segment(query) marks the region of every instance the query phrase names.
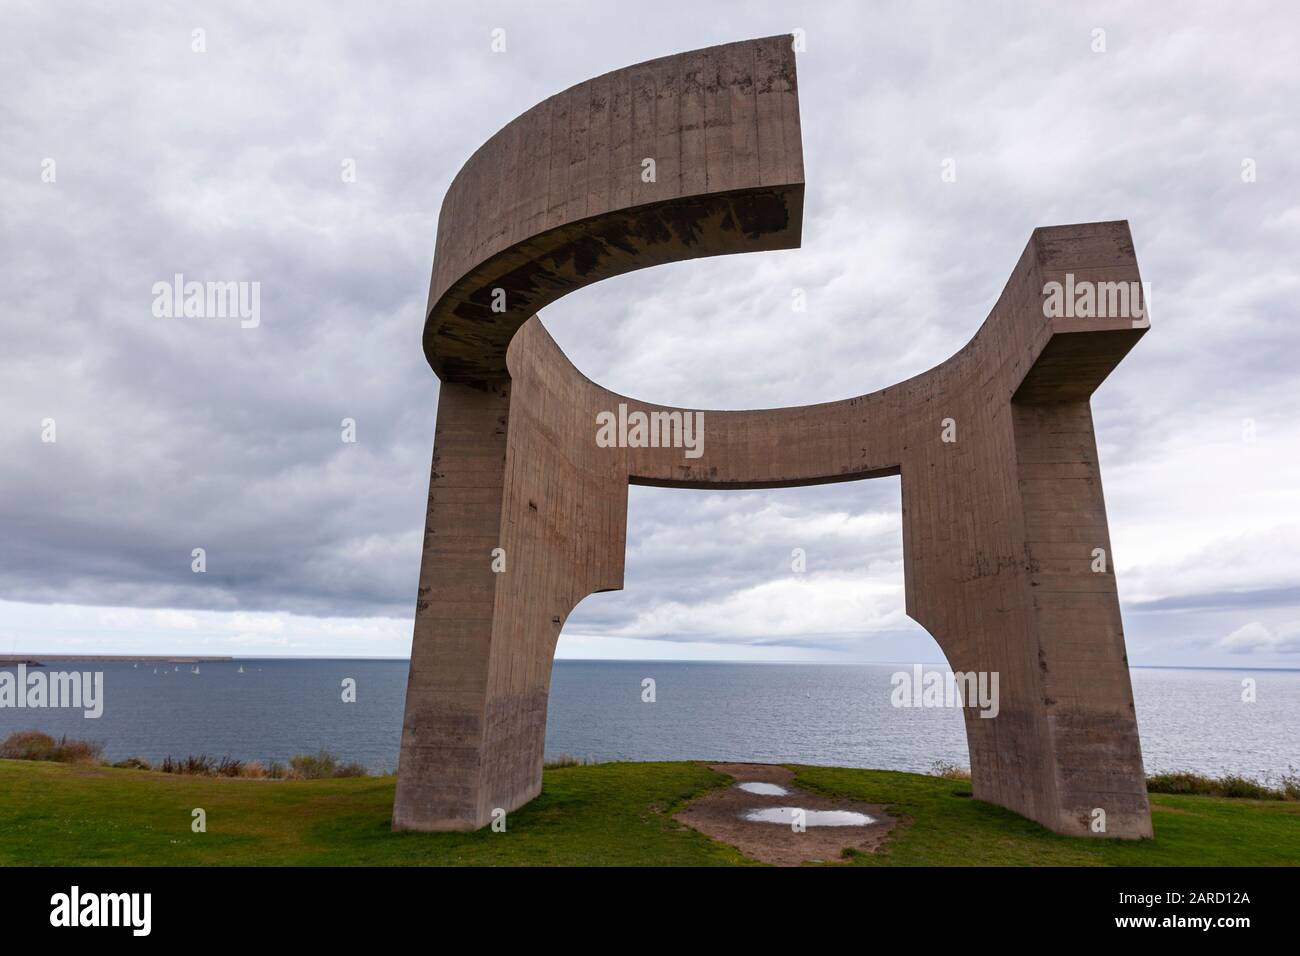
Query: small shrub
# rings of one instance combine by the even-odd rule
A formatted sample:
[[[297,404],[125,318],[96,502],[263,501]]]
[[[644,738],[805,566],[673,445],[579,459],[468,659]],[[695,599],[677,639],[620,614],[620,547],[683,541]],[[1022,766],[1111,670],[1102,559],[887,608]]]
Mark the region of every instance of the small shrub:
[[[1274,790],[1254,780],[1236,775],[1227,775],[1222,778],[1223,796],[1235,798],[1270,799],[1280,799],[1281,795],[1279,791]]]
[[[1208,793],[1213,782],[1210,778],[1186,772],[1169,772],[1152,775],[1147,778],[1147,788],[1149,793],[1159,793],[1179,795],[1202,793]]]
[[[969,781],[971,776],[969,771],[953,763],[941,760],[936,760],[932,763],[929,774],[944,779]]]
[[[1282,776],[1280,786],[1273,788],[1262,782],[1238,775],[1232,774],[1216,777],[1185,771],[1175,771],[1153,775],[1147,778],[1147,789],[1149,793],[1157,793],[1179,795],[1199,795],[1236,798],[1275,800],[1300,800],[1300,780],[1293,770]]]
[[[9,735],[0,745],[0,758],[59,762],[72,764],[101,763],[103,744],[92,741],[70,739],[65,735],[56,740],[50,735],[37,731],[20,731]]]
[[[217,763],[217,758],[201,752],[197,757],[192,753],[187,757],[174,757],[169,755],[163,758],[159,769],[165,774],[181,774],[187,777],[216,777]]]
[[[290,776],[299,779],[319,779],[332,777],[337,764],[337,758],[327,750],[322,750],[315,754],[301,754],[291,757],[289,761]]]
[[[103,744],[99,742],[80,740],[70,740],[66,737],[61,737],[56,751],[55,760],[65,763],[102,763]]]
[[[567,753],[561,753],[552,759],[544,762],[544,768],[550,769],[584,765],[584,761]]]
[[[253,779],[313,779],[365,777],[369,775],[368,767],[358,762],[344,762],[328,751],[323,749],[315,754],[300,754],[291,758],[288,766],[278,761],[269,761],[265,764],[226,756],[218,758],[203,754],[179,758],[167,755],[155,769],[146,758],[135,756],[116,762],[111,766],[124,769],[153,770],[168,774]],[[103,745],[97,742],[70,739],[65,736],[57,739],[38,730],[14,732],[0,742],[0,759],[51,761],[67,763],[107,763],[101,759]]]
[[[1300,773],[1293,767],[1289,767],[1287,772],[1281,775],[1280,786],[1281,791],[1284,795],[1284,799],[1293,801],[1300,800]]]
[[[158,767],[161,772],[182,775],[244,778],[254,778],[266,776],[265,770],[258,764],[226,756],[219,758],[212,757],[205,754],[198,754],[176,759],[168,755]]]
[[[165,757],[159,768],[162,772],[181,775],[210,776],[216,776],[217,760],[204,754],[196,755],[190,755],[183,758],[174,758],[169,755]]]
[[[37,731],[19,731],[11,734],[0,743],[0,758],[20,760],[51,760],[57,743],[50,735]]]
[[[368,776],[368,771],[364,765],[355,762],[341,763],[337,756],[323,749],[314,754],[299,754],[290,758],[287,776],[293,779],[320,779]]]
[[[243,775],[243,770],[245,766],[245,761],[232,758],[227,756],[220,759],[216,764],[213,771],[216,776],[229,777],[239,777]]]

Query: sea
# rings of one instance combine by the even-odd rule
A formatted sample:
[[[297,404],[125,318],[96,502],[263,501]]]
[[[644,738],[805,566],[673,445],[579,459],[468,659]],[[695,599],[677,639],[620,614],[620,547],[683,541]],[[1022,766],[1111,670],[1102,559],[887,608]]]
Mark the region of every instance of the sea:
[[[938,765],[968,767],[964,725],[954,707],[895,707],[892,700],[898,672],[911,676],[912,665],[563,660],[553,664],[546,742],[548,760],[565,755],[586,761],[716,760],[818,764],[928,772]],[[381,774],[396,770],[408,666],[407,660],[263,659],[186,663],[49,661],[46,671],[103,672],[103,716],[88,719],[81,710],[0,708],[0,737],[27,728],[101,742],[110,761],[138,755],[150,761],[201,754],[267,762],[324,749]],[[1235,773],[1270,782],[1300,769],[1300,671],[1137,667],[1131,673],[1146,772],[1184,770],[1217,775]],[[356,701],[344,701],[350,685]]]

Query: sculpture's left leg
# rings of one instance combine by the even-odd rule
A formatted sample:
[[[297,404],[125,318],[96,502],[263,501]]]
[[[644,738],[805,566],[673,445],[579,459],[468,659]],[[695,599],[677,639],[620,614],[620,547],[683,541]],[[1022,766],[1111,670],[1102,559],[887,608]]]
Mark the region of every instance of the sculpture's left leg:
[[[603,393],[576,373],[536,319],[522,327],[509,348],[512,381],[488,388],[443,383],[439,404],[436,445],[393,822],[397,830],[474,830],[533,799],[541,790],[549,682],[556,643],[567,614],[590,592],[621,588],[626,534],[627,476],[618,451],[596,448],[593,403],[601,405]]]

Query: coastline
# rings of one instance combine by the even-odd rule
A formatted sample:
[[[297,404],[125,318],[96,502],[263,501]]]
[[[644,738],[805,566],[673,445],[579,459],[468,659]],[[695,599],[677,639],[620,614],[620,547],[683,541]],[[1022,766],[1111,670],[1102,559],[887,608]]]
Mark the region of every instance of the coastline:
[[[155,655],[81,655],[54,654],[33,656],[16,656],[0,655],[0,667],[23,665],[41,667],[47,662],[126,662],[149,663],[191,663],[230,662],[235,659],[230,656],[177,656]]]

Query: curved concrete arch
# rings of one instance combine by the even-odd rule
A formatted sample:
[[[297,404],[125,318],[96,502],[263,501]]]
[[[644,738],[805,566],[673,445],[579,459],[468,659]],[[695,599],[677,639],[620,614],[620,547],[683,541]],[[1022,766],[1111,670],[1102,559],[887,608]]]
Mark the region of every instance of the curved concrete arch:
[[[636,269],[703,256],[793,248],[800,245],[804,183],[794,55],[788,37],[772,37],[668,56],[608,73],[550,97],[508,124],[478,149],[454,179],[442,203],[423,341],[428,362],[444,381],[483,382],[505,380],[507,347],[515,332],[536,312],[573,289]]]
[[[1127,223],[1099,223],[1036,229],[992,311],[967,345],[941,365],[889,388],[847,400],[795,408],[737,411],[685,409],[642,403],[602,388],[571,365],[532,312],[576,287],[661,261],[798,245],[802,189],[794,60],[788,38],[768,38],[657,60],[580,85],[524,114],[474,155],[444,202],[423,344],[442,385],[393,823],[397,829],[475,829],[540,791],[549,679],[556,642],[567,615],[589,593],[622,588],[629,483],[696,488],[784,487],[901,474],[907,612],[937,640],[955,671],[997,673],[1000,699],[996,718],[964,707],[975,797],[1001,804],[1064,834],[1095,835],[1099,810],[1108,836],[1147,836],[1151,828],[1088,397],[1147,329],[1128,314],[1105,318],[1048,317],[1043,296],[1051,283],[1139,284]],[[613,184],[619,176],[640,179],[640,166],[620,161],[592,172],[592,148],[635,158],[644,114],[619,108],[620,97],[670,115],[679,129],[656,128],[655,143],[674,145],[680,160],[671,197]],[[552,156],[550,169],[569,168],[558,209],[525,213],[517,195],[484,170],[518,169],[525,154]],[[604,137],[573,133],[574,105],[602,99],[611,122]],[[743,202],[779,202],[763,228],[741,228]],[[652,423],[653,445],[621,430],[629,419]],[[726,101],[731,119],[758,123],[756,139],[719,119]],[[505,309],[482,311],[494,288],[504,290]],[[616,441],[600,438],[616,419]]]

